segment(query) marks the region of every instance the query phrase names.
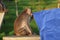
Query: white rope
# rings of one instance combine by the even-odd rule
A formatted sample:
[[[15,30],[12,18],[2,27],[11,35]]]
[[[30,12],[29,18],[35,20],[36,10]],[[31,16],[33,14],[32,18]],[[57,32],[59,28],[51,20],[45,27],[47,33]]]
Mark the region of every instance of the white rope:
[[[60,8],[60,0],[58,0],[58,8]]]
[[[60,5],[58,2],[58,9]]]
[[[16,8],[16,15],[18,18],[18,11],[17,0],[15,0]]]

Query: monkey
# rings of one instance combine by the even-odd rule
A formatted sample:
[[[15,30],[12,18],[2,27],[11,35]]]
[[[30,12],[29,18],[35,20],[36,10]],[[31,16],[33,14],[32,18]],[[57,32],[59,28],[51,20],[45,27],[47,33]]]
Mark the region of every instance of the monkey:
[[[8,11],[7,10],[4,3],[3,4],[2,0],[0,0],[0,13],[4,12]]]
[[[1,30],[2,21],[4,24],[3,20],[4,21],[3,19],[5,14],[6,11],[7,13],[6,8],[3,2],[1,1],[3,0],[0,0],[0,28]]]
[[[29,24],[30,23],[30,19],[32,15],[32,12],[30,8],[25,8],[25,10],[18,16],[14,22],[14,32],[16,36],[31,36],[32,34],[32,30]]]

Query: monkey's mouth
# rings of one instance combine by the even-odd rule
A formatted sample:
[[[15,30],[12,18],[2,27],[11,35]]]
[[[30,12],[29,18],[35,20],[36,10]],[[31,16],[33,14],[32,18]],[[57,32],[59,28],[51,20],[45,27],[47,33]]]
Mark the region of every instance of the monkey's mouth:
[[[32,16],[32,13],[29,13],[31,14],[27,14],[30,16]]]

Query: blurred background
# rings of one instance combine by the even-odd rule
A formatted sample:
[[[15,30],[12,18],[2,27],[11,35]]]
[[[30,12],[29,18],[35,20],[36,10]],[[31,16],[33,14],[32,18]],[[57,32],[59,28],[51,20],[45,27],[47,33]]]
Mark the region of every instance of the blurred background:
[[[13,36],[14,34],[14,20],[16,19],[17,15],[18,14],[19,14],[23,11],[25,7],[30,7],[32,10],[32,12],[36,12],[42,10],[50,9],[54,8],[58,8],[58,0],[2,0],[6,7],[8,11],[6,12],[3,20],[2,27],[0,31],[0,40],[2,40],[2,37],[5,36]],[[39,34],[38,27],[37,26],[34,19],[33,19],[30,24],[31,27],[34,33],[35,32],[38,36]],[[16,10],[16,8],[17,8],[17,9]]]

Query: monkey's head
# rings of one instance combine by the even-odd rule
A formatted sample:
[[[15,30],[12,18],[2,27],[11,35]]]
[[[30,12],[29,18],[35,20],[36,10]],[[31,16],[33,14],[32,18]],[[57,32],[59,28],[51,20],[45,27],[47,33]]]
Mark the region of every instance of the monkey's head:
[[[0,3],[0,11],[2,11],[2,5]]]
[[[30,8],[26,8],[24,11],[25,13],[31,16],[32,16],[32,10]]]
[[[1,3],[0,4],[0,12],[7,12],[7,10],[5,9]]]

